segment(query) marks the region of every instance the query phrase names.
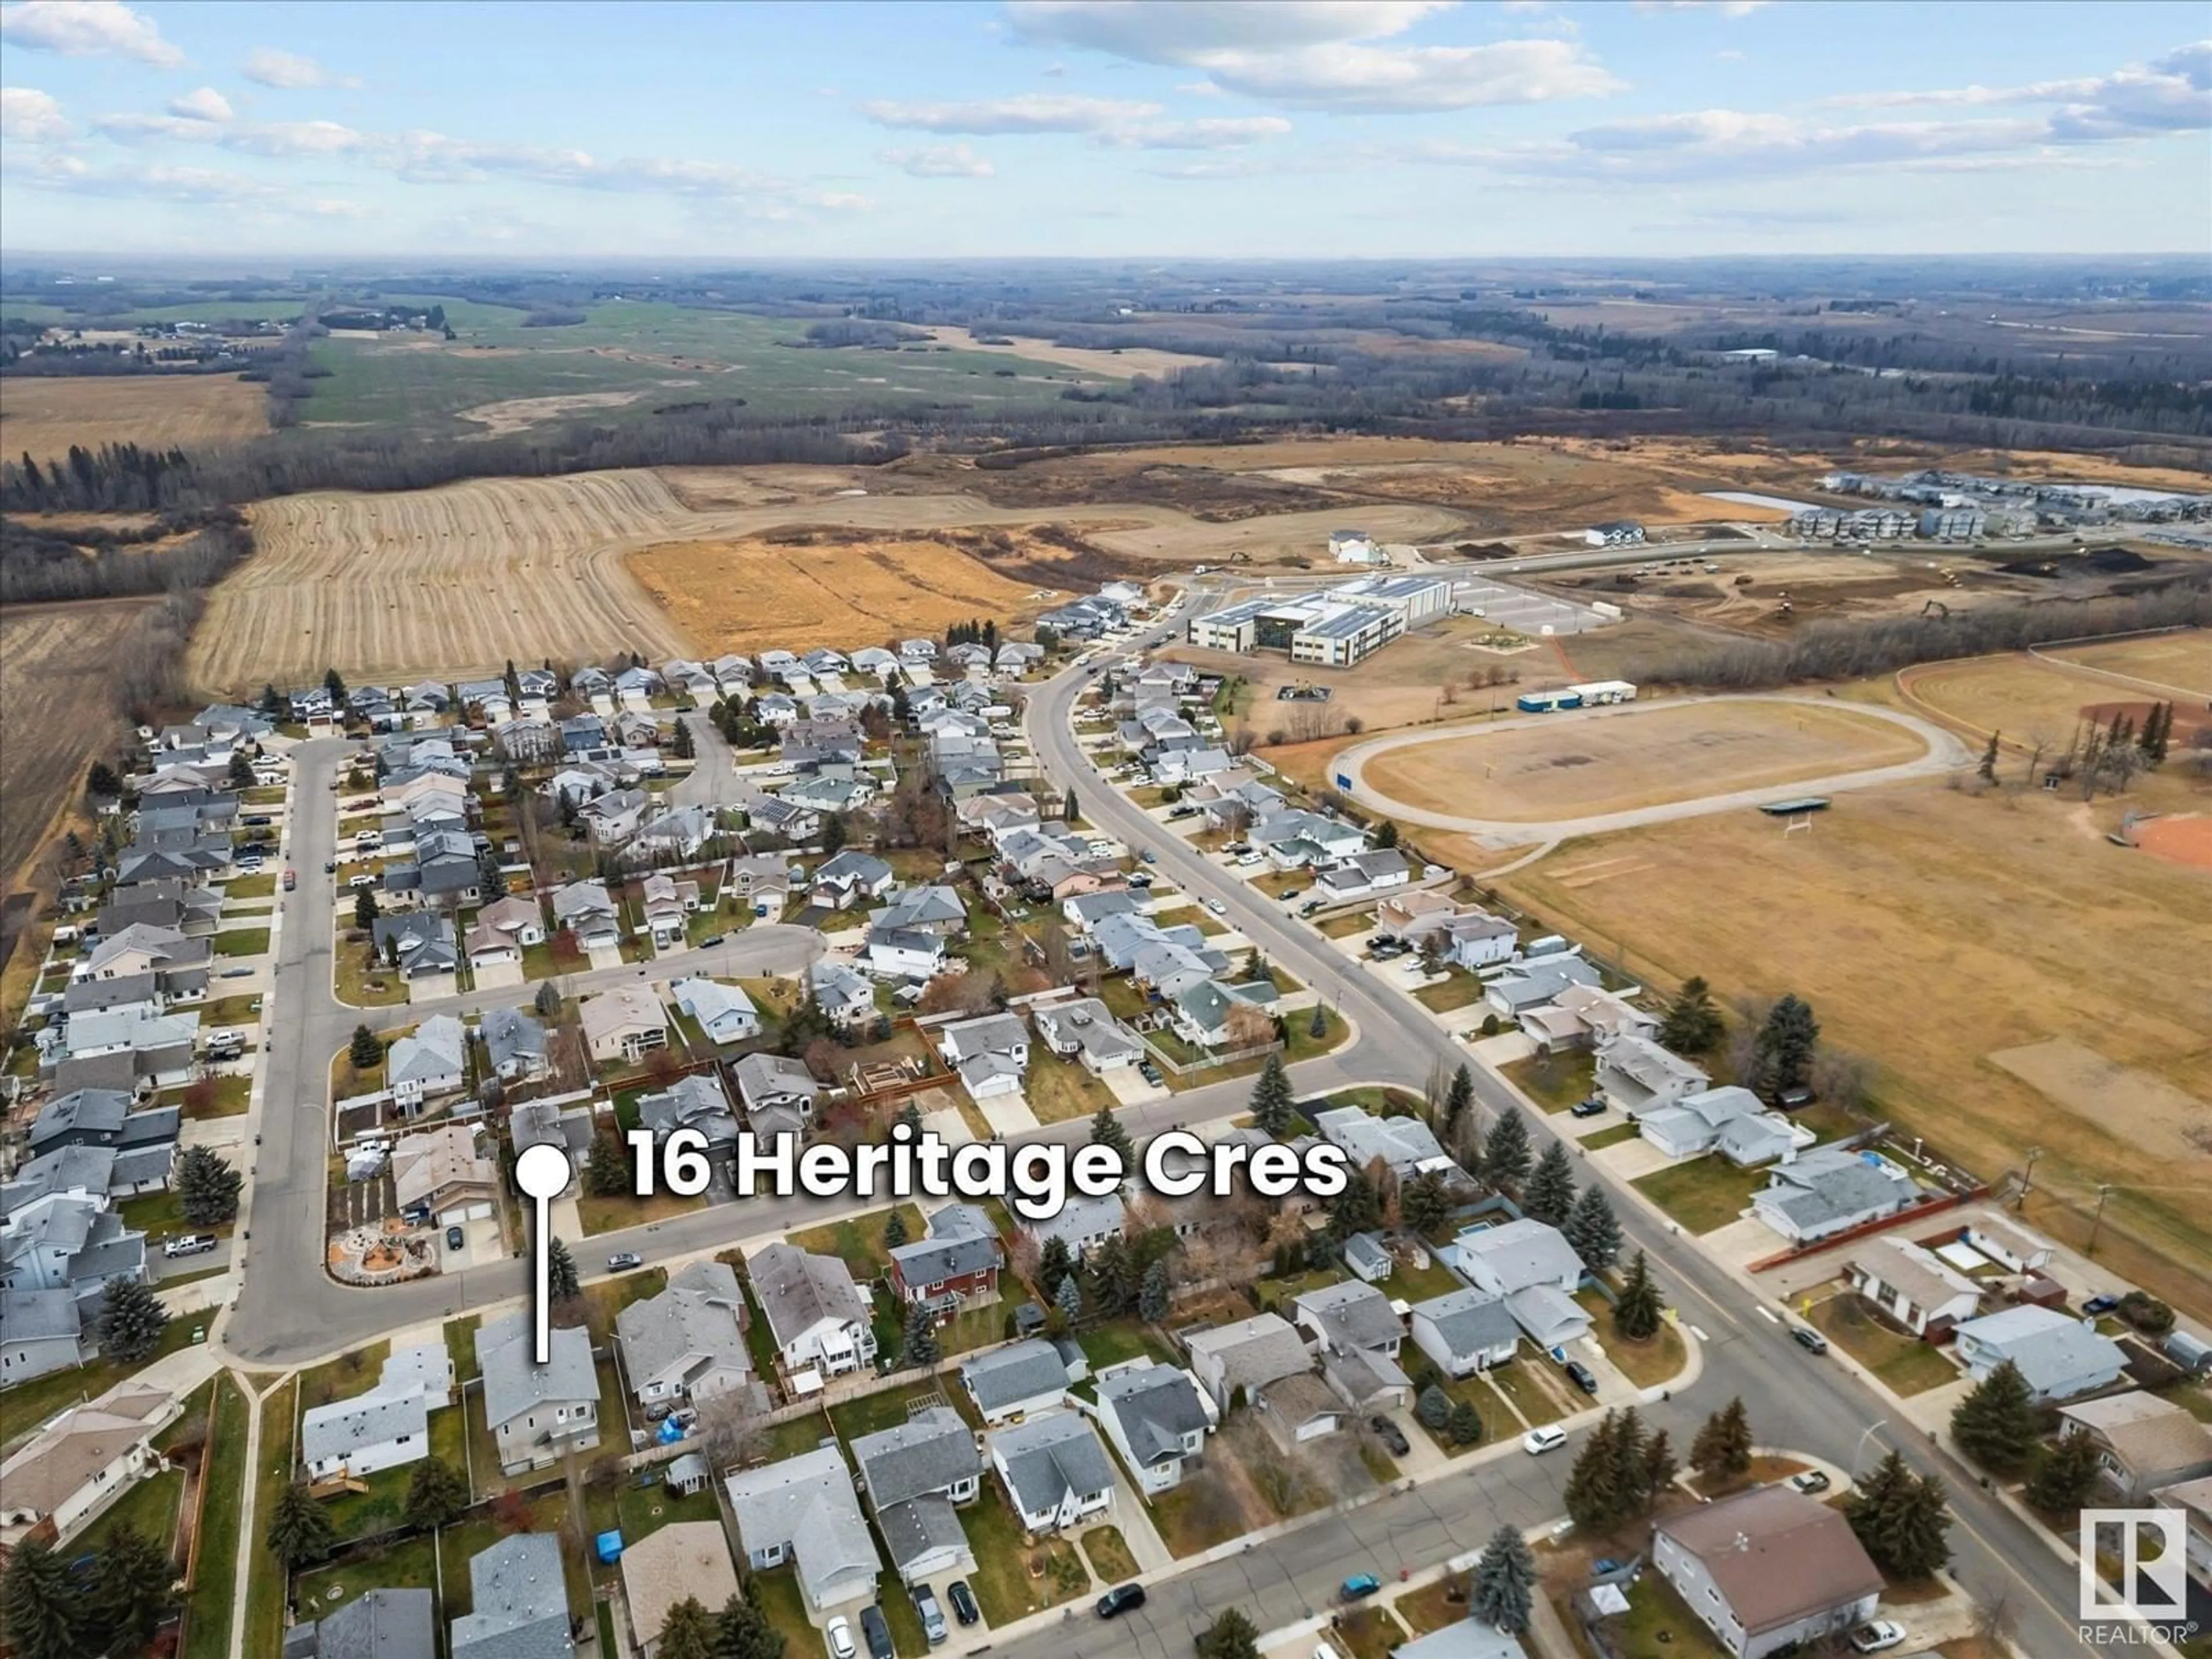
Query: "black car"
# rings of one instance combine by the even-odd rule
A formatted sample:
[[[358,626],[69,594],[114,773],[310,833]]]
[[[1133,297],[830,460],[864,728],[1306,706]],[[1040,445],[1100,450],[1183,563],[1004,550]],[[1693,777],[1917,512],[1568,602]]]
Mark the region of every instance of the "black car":
[[[726,935],[718,933],[703,938],[700,942],[700,949],[710,948],[724,945]]]
[[[1586,1395],[1595,1395],[1598,1392],[1599,1385],[1597,1376],[1585,1365],[1577,1360],[1567,1360],[1564,1365],[1564,1370],[1571,1381]]]
[[[1378,1415],[1370,1419],[1369,1426],[1392,1455],[1404,1457],[1410,1452],[1410,1446],[1406,1436],[1388,1417]]]
[[[462,1226],[455,1224],[447,1226],[445,1232],[446,1247],[450,1250],[459,1250],[465,1246],[465,1234]]]
[[[1096,1605],[1098,1616],[1103,1620],[1111,1620],[1124,1613],[1143,1606],[1146,1599],[1146,1592],[1143,1585],[1133,1583],[1115,1587],[1101,1596]]]
[[[948,1587],[948,1598],[957,1620],[963,1626],[971,1626],[978,1622],[980,1613],[975,1598],[965,1580],[956,1580]]]
[[[1818,1355],[1826,1352],[1828,1346],[1826,1340],[1820,1332],[1806,1327],[1792,1327],[1790,1331],[1791,1338],[1809,1352]]]
[[[860,1618],[864,1640],[871,1659],[896,1659],[896,1652],[884,1617],[878,1606],[871,1604],[860,1609]]]
[[[1585,1118],[1601,1115],[1607,1110],[1605,1101],[1592,1096],[1576,1103],[1571,1109],[1571,1115],[1578,1118]]]
[[[336,860],[326,860],[323,866],[325,873],[334,873],[337,867]]]

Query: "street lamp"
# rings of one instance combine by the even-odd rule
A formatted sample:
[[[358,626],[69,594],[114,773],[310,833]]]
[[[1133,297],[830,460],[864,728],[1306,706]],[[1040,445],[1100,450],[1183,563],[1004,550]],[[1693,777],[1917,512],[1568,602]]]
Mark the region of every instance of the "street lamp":
[[[1853,1486],[1857,1485],[1859,1475],[1859,1462],[1869,1439],[1878,1431],[1887,1426],[1887,1419],[1877,1419],[1864,1431],[1855,1446],[1851,1472]]]

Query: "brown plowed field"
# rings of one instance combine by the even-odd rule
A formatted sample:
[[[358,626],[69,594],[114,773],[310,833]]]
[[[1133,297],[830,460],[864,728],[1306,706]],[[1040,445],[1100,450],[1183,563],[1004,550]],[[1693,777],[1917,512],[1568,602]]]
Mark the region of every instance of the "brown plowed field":
[[[41,460],[64,456],[72,444],[93,449],[111,442],[205,449],[259,435],[267,431],[265,388],[225,375],[149,375],[93,377],[10,376],[0,380],[0,453],[15,459],[27,451]]]
[[[106,677],[119,641],[151,599],[125,599],[16,606],[0,611],[0,885],[15,891],[21,872],[41,851],[51,826],[77,791],[86,768],[121,728],[107,697]]]

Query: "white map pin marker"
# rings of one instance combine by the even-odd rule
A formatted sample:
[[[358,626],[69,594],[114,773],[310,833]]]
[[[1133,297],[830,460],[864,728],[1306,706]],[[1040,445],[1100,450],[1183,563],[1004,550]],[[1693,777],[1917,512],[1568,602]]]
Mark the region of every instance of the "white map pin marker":
[[[550,1200],[566,1188],[574,1174],[570,1161],[561,1146],[544,1141],[525,1148],[517,1157],[514,1175],[518,1189],[533,1203],[533,1273],[536,1364],[550,1364],[550,1240],[549,1212]]]

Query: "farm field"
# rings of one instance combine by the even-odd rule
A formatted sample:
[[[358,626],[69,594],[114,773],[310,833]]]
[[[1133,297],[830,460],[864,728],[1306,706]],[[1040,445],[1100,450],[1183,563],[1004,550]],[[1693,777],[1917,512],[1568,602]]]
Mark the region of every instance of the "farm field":
[[[1676,707],[1647,705],[1615,714],[1570,714],[1538,725],[1439,738],[1376,754],[1364,768],[1363,781],[1403,804],[1431,811],[1519,822],[1577,817],[1910,762],[1925,752],[1925,744],[1911,732],[1840,708],[1779,702],[1714,701]]]
[[[26,867],[39,855],[58,815],[76,798],[86,766],[121,727],[106,695],[106,671],[126,631],[153,600],[124,599],[8,607],[0,612],[0,882],[13,893]]]
[[[987,344],[978,341],[971,329],[939,326],[927,331],[934,340],[961,350],[1016,357],[1087,370],[1107,378],[1126,379],[1139,374],[1162,378],[1182,368],[1213,366],[1218,360],[1191,354],[1148,348],[1097,349],[1063,345],[1047,339],[1010,337],[1012,344]]]
[[[0,453],[17,459],[25,452],[43,461],[64,456],[72,445],[94,449],[111,442],[203,449],[257,436],[267,432],[265,388],[230,375],[147,375],[98,377],[10,376],[0,380]]]
[[[1545,922],[1598,940],[1638,975],[1663,988],[1703,974],[1723,997],[1796,991],[1814,1006],[1826,1043],[1873,1061],[1873,1109],[1992,1182],[2040,1145],[2030,1220],[2080,1245],[2100,1181],[2114,1183],[2100,1255],[2169,1299],[2212,1314],[2212,1224],[2194,1200],[2212,1177],[2212,1056],[2203,980],[2181,965],[2212,956],[2212,891],[2200,873],[2112,847],[2104,838],[2120,806],[2014,787],[1983,796],[1935,784],[1905,784],[1850,793],[1797,835],[1750,811],[1685,819],[1568,845],[1498,884]],[[2014,1054],[2057,1039],[2179,1091],[2197,1103],[2193,1124],[2077,1109],[2083,1066]],[[2198,805],[2192,786],[2161,775],[2135,792],[2137,806]],[[2033,1086],[2021,1072],[2063,1082],[2059,1096]]]

